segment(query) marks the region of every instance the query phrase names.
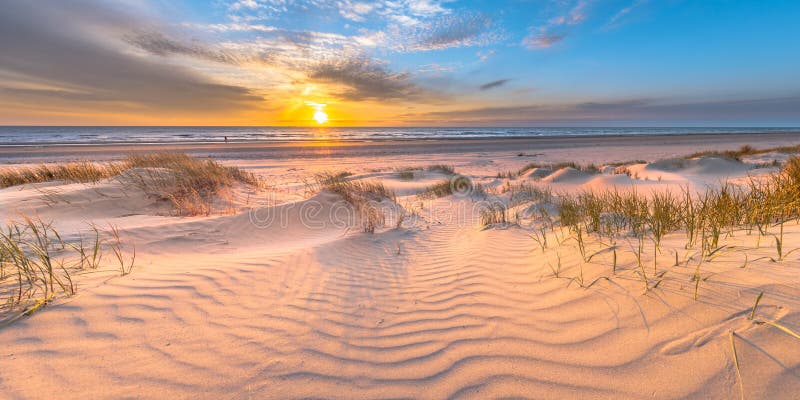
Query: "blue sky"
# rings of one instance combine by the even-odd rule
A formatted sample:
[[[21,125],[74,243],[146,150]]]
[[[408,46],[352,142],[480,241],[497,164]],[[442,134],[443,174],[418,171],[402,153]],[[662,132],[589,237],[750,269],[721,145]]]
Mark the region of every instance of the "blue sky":
[[[800,1],[562,0],[498,1],[383,0],[378,2],[302,0],[144,0],[97,0],[55,1],[0,0],[4,10],[0,19],[0,124],[173,124],[308,125],[317,110],[326,112],[332,125],[626,125],[800,125]]]

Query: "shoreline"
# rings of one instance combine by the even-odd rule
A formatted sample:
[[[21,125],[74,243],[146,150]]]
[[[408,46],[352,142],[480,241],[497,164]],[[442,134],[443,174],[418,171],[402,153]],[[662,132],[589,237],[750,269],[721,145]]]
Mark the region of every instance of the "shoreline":
[[[639,133],[617,134],[561,134],[557,135],[495,136],[433,137],[428,138],[416,137],[403,138],[337,139],[333,140],[328,138],[297,140],[284,140],[280,139],[270,140],[231,140],[225,142],[222,134],[219,139],[197,140],[132,141],[117,141],[113,140],[98,142],[73,142],[63,141],[6,143],[0,142],[0,149],[7,148],[14,148],[71,147],[128,146],[194,145],[218,145],[222,144],[235,145],[293,145],[312,144],[320,142],[350,144],[428,142],[477,141],[485,141],[508,140],[512,141],[546,139],[582,139],[663,137],[702,136],[710,137],[731,136],[800,135],[800,131],[777,131],[773,132],[708,132],[686,133]]]
[[[327,158],[418,155],[425,154],[444,154],[470,152],[519,153],[550,151],[606,148],[618,154],[628,152],[646,158],[648,154],[641,154],[643,148],[656,155],[659,150],[686,148],[693,151],[734,149],[743,145],[753,145],[761,148],[800,144],[800,133],[792,132],[775,133],[740,133],[633,135],[582,135],[535,137],[450,139],[433,138],[429,139],[358,141],[249,142],[212,143],[178,142],[145,144],[139,143],[118,143],[83,145],[70,144],[0,145],[0,163],[6,164],[86,160],[112,160],[130,153],[143,153],[157,151],[179,151],[194,155],[229,160],[248,159]]]

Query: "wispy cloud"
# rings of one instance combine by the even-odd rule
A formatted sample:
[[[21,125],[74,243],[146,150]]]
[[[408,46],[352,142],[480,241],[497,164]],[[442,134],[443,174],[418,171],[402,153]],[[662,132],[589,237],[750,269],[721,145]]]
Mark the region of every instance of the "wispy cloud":
[[[558,34],[543,32],[536,32],[538,33],[533,33],[524,38],[522,42],[522,45],[529,49],[543,49],[548,48],[559,42],[563,40],[567,36],[564,34]]]
[[[222,50],[214,49],[199,41],[195,40],[186,42],[168,37],[161,32],[153,31],[140,31],[142,30],[123,35],[123,40],[136,47],[155,55],[161,56],[180,55],[204,59],[216,62],[232,64],[237,64],[241,61],[234,55]]]
[[[449,13],[449,10],[442,5],[447,2],[447,0],[443,1],[439,0],[407,0],[405,2],[410,13],[417,16],[428,17]]]
[[[254,0],[237,0],[228,7],[232,10],[251,9],[255,10],[262,6]]]
[[[534,50],[546,49],[563,40],[567,37],[567,33],[570,27],[578,25],[586,21],[588,17],[589,0],[577,0],[579,1],[568,3],[572,5],[563,13],[549,19],[546,24],[530,28],[530,33],[523,39],[521,44],[526,48]]]
[[[407,29],[403,28],[392,32],[396,39],[396,48],[406,51],[427,51],[458,47],[481,46],[492,44],[500,40],[503,36],[499,28],[495,29],[493,22],[488,16],[478,13],[462,13],[439,18],[427,23],[415,25]]]
[[[452,63],[445,65],[437,63],[428,64],[422,65],[418,68],[417,67],[417,72],[430,74],[434,76],[441,76],[447,73],[452,72],[460,68],[460,65]]]
[[[587,11],[589,2],[585,0],[580,0],[572,6],[572,7],[566,14],[555,17],[549,21],[553,25],[576,25],[585,21],[588,17]]]
[[[339,13],[345,18],[354,21],[361,22],[365,21],[365,17],[376,8],[375,4],[366,2],[352,2],[349,0],[339,1]]]
[[[489,49],[487,50],[481,50],[479,51],[475,54],[480,62],[484,62],[488,60],[497,52],[493,49]]]
[[[337,93],[338,98],[352,101],[402,99],[414,99],[423,94],[425,91],[412,82],[408,73],[396,73],[388,71],[385,66],[365,58],[352,58],[341,60],[324,62],[314,66],[308,76],[312,80],[319,82],[331,83],[343,86],[342,90]]]
[[[627,17],[636,9],[648,3],[648,0],[635,0],[627,6],[621,9],[610,18],[606,25],[606,29],[612,29],[620,26]]]

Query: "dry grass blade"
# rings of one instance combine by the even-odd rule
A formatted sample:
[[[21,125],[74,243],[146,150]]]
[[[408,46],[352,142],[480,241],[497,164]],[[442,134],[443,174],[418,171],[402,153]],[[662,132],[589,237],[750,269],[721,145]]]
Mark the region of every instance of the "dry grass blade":
[[[740,398],[743,399],[745,398],[744,393],[744,389],[739,360],[737,351],[735,343],[735,332],[731,330],[729,335],[736,372],[740,389]]]
[[[753,321],[755,313],[760,301],[761,300],[764,293],[764,291],[761,291],[759,295],[757,297],[753,306],[750,314],[748,319]]]
[[[136,249],[135,245],[132,245],[132,252],[130,262],[126,262],[123,251],[123,244],[117,227],[109,224],[112,237],[115,241],[111,246],[112,251],[119,264],[121,276],[124,276],[130,274],[134,266],[136,257]]]
[[[758,324],[765,324],[770,325],[784,332],[785,333],[798,339],[800,339],[800,334],[783,325],[778,323],[774,321],[764,320],[756,320],[754,321]]]

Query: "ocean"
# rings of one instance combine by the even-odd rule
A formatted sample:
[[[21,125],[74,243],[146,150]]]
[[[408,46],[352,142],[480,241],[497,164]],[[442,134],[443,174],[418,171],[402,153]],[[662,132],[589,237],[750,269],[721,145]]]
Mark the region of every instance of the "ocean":
[[[496,138],[607,135],[643,135],[753,133],[774,133],[785,132],[800,133],[800,127],[639,127],[582,127],[566,128],[562,127],[500,128],[421,128],[405,127],[401,128],[271,127],[102,127],[66,127],[0,126],[0,145],[32,145],[65,144],[84,145],[114,143],[175,143],[180,142],[207,143],[222,142],[226,136],[232,142],[262,141],[267,142],[295,142],[329,140],[354,141],[411,140],[475,138]]]

